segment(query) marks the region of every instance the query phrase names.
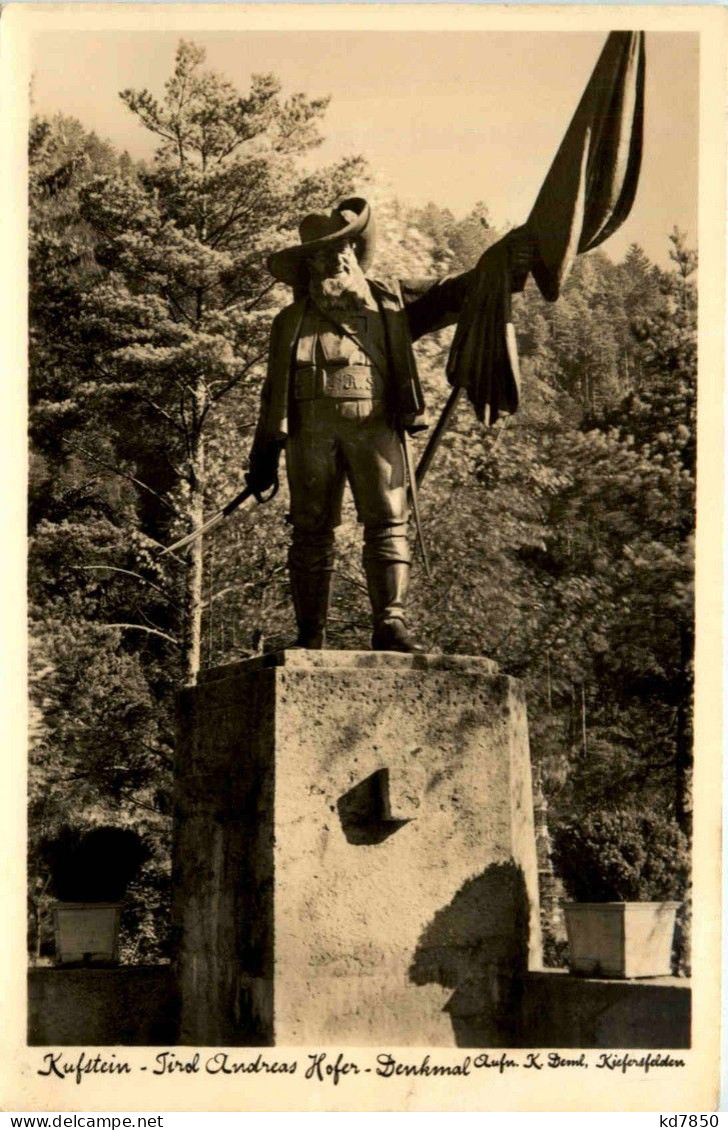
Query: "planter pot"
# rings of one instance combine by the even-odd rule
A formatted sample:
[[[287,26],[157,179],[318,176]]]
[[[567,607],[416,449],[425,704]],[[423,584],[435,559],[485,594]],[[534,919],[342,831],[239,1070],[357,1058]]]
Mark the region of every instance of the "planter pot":
[[[622,978],[667,976],[671,975],[671,954],[677,902],[634,902],[630,903],[576,903],[564,905],[569,947],[569,968],[572,973],[590,976]]]
[[[81,903],[59,902],[53,906],[53,916],[56,946],[56,961],[60,964],[114,964],[118,962],[118,945],[121,907],[121,903]]]

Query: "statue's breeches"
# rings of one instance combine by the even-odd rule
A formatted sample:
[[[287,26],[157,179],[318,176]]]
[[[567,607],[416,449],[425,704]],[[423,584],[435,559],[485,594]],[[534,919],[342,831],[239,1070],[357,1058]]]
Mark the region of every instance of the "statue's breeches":
[[[409,570],[410,552],[407,536],[408,511],[404,457],[400,438],[388,422],[382,402],[321,397],[296,404],[297,416],[285,451],[291,500],[290,519],[294,531],[289,552],[289,566],[301,647],[323,647],[334,557],[334,528],[340,524],[343,492],[346,481],[350,483],[359,521],[364,524],[363,560],[375,626],[384,621],[403,620]]]
[[[369,536],[376,530],[389,530],[393,534],[404,535],[408,517],[405,467],[400,438],[388,423],[383,404],[378,401],[319,398],[297,404],[297,418],[286,448],[287,471],[290,493],[290,521],[298,535],[321,535],[332,530],[341,523],[341,506],[345,481],[350,483],[359,521],[363,523]]]

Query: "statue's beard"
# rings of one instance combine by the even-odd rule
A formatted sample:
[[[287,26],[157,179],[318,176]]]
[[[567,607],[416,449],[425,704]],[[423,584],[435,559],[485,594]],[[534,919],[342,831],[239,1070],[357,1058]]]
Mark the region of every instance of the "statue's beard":
[[[310,295],[319,307],[335,312],[349,312],[359,310],[366,307],[369,297],[369,288],[365,277],[358,264],[345,272],[325,278],[311,274],[310,281]]]

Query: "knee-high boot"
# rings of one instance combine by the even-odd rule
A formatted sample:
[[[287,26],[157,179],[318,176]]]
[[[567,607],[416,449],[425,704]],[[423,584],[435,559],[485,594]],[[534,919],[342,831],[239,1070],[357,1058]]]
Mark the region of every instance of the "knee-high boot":
[[[299,647],[311,649],[324,648],[334,566],[334,534],[308,535],[295,529],[288,557],[289,577],[298,633],[296,643]]]
[[[372,649],[406,652],[423,652],[424,648],[416,642],[407,629],[404,618],[410,571],[410,553],[408,541],[401,527],[366,527],[365,532],[363,559],[373,617]]]

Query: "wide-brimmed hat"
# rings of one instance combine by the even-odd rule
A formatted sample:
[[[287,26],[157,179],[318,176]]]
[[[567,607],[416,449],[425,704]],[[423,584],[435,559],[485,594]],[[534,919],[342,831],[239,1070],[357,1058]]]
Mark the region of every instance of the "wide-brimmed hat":
[[[370,206],[364,198],[352,197],[340,202],[329,214],[313,213],[304,217],[299,226],[300,243],[271,254],[267,261],[268,268],[275,278],[292,286],[306,285],[308,277],[307,258],[313,254],[344,242],[351,242],[362,270],[366,270],[372,262],[375,240],[375,226]]]

